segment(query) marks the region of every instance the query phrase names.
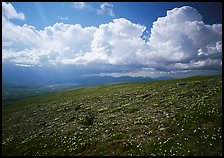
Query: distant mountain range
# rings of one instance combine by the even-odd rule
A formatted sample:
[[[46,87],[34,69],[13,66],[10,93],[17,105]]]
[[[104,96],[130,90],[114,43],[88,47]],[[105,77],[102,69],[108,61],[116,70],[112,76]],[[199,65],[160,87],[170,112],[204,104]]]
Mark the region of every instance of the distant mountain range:
[[[62,80],[54,81],[48,80],[50,81],[45,80],[41,81],[41,79],[39,82],[34,80],[27,80],[18,82],[9,80],[10,81],[4,80],[3,79],[3,84],[7,84],[26,85],[40,85],[57,84],[64,84],[71,83],[75,84],[80,87],[87,86],[92,86],[96,85],[109,84],[127,82],[147,82],[151,81],[160,80],[173,79],[169,77],[149,78],[151,77],[136,77],[124,76],[118,77],[106,76],[100,77],[102,76],[91,76],[89,77],[81,77],[68,80]]]
[[[89,86],[94,85],[109,84],[125,82],[146,82],[158,80],[161,80],[172,79],[168,77],[153,78],[147,77],[137,77],[123,76],[119,77],[105,76],[102,77],[98,76],[92,76],[90,77],[86,77],[80,78],[79,82],[77,82],[81,85],[87,85]]]
[[[84,73],[85,74],[91,73],[84,67],[78,67],[80,68],[74,67],[75,68],[69,67],[65,67],[61,69],[57,69],[53,67],[19,67],[12,64],[3,64],[2,67],[2,79],[3,83],[7,83],[26,84],[24,85],[31,84],[37,85],[50,84],[54,84],[75,83],[81,86],[98,85],[103,84],[107,84],[125,82],[142,82],[155,80],[159,80],[172,79],[169,77],[161,77],[157,78],[143,77],[137,77],[123,76],[119,77],[107,76],[100,77],[102,76],[94,76],[82,77]],[[95,72],[96,74],[100,72]]]
[[[9,82],[13,80],[10,80],[10,78],[8,82],[3,81],[2,86],[2,100],[4,104],[13,100],[15,100],[33,96],[45,94],[51,92],[58,91],[69,88],[74,88],[92,86],[99,85],[112,84],[126,82],[148,82],[156,80],[160,80],[169,79],[165,77],[161,78],[153,79],[149,77],[134,77],[126,76],[118,77],[106,76],[102,77],[98,76],[88,76],[90,77],[85,77],[77,78],[69,82],[58,81],[56,82],[50,82],[45,80],[44,82],[39,82],[30,80],[29,82]]]
[[[89,77],[84,77],[79,79],[82,79],[78,82],[82,85],[91,85],[108,84],[124,82],[141,82],[152,81],[153,79],[149,77],[137,77],[123,76],[119,77],[105,76],[102,77],[98,76],[93,76]]]

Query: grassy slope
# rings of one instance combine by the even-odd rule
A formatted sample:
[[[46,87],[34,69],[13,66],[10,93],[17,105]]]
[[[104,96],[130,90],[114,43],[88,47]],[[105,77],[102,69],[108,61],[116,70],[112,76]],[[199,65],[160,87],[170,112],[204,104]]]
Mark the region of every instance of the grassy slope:
[[[90,87],[86,88],[72,89],[47,95],[14,102],[2,108],[2,149],[3,155],[222,155],[222,76],[212,77],[195,77],[184,79],[180,79],[154,82],[140,83],[128,83]]]

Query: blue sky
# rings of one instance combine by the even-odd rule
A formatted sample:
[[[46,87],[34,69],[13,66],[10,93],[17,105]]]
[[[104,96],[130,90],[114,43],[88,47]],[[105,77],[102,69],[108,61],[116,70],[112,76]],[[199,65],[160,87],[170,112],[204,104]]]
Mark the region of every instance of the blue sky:
[[[103,23],[107,23],[111,21],[115,18],[126,18],[130,20],[135,23],[139,23],[148,27],[151,27],[152,23],[157,20],[158,17],[165,16],[167,11],[177,7],[186,6],[184,5],[195,7],[203,16],[203,21],[208,24],[221,23],[222,12],[222,3],[206,2],[172,2],[139,2],[141,3],[133,2],[110,2],[114,6],[113,9],[116,17],[112,17],[107,14],[99,15],[95,12],[99,9],[102,2],[86,2],[86,6],[87,5],[91,6],[91,8],[87,7],[82,9],[77,9],[73,3],[74,2],[43,2],[12,2],[11,4],[19,11],[24,13],[26,16],[26,20],[22,21],[18,20],[14,20],[15,24],[23,25],[24,23],[35,26],[38,29],[42,29],[47,26],[55,24],[57,22],[63,22],[73,24],[78,23],[84,26],[98,26]],[[58,17],[64,18],[68,16],[68,20],[63,20]]]
[[[104,2],[14,2],[8,3],[2,2],[3,13],[2,16],[3,32],[2,39],[3,65],[4,69],[3,74],[5,79],[16,71],[19,77],[21,71],[28,76],[30,72],[42,75],[42,71],[36,71],[43,68],[45,73],[57,69],[60,75],[65,69],[74,70],[78,77],[91,75],[102,76],[133,76],[158,77],[162,76],[183,77],[195,75],[200,75],[221,74],[222,56],[222,3],[214,2]],[[4,75],[5,70],[8,75]]]

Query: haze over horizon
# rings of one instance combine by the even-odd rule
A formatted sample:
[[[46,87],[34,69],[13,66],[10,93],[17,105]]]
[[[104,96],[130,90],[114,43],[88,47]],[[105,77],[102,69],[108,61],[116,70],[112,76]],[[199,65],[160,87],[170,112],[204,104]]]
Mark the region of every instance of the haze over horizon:
[[[2,77],[3,81],[14,81],[23,82],[42,81],[67,82],[81,79],[87,77],[102,77],[106,76],[117,77],[125,76],[134,77],[147,77],[151,78],[168,77],[176,78],[200,75],[222,75],[222,3],[212,2],[162,2],[158,3],[154,2],[131,2],[127,3],[119,2],[31,2],[12,2],[10,3],[2,2]]]

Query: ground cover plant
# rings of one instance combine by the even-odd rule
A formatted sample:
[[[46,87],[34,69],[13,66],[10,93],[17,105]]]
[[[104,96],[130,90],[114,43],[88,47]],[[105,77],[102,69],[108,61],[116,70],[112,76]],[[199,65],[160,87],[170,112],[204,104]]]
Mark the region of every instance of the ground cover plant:
[[[181,155],[200,156],[222,156],[222,76],[205,76],[203,77],[193,77],[189,78],[137,83],[125,83],[64,90],[64,91],[52,93],[41,96],[15,101],[8,104],[2,107],[2,152],[3,156],[18,155],[120,155],[177,156]]]

